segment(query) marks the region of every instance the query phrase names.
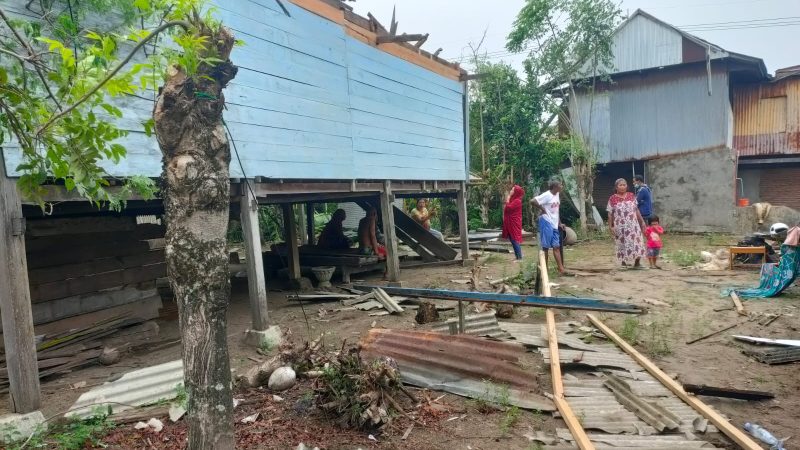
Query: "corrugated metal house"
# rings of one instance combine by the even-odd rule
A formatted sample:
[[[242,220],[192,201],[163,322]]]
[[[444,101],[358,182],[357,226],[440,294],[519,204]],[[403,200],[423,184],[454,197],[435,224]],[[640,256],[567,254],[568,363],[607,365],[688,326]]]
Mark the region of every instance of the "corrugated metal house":
[[[574,130],[582,134],[599,156],[599,169],[594,198],[599,209],[604,210],[615,179],[623,177],[630,182],[634,173],[643,174],[653,189],[656,212],[671,229],[697,232],[730,230],[733,226],[736,200],[736,153],[734,149],[734,117],[730,91],[738,84],[759,82],[767,78],[766,66],[760,59],[728,51],[676,28],[638,9],[616,31],[613,38],[614,66],[608,69],[611,81],[594,80],[594,89],[579,88],[568,104]],[[585,72],[580,75],[584,81],[593,77]]]
[[[734,147],[738,154],[739,176],[742,181],[743,196],[753,202],[765,202],[800,209],[800,190],[797,186],[800,175],[800,66],[794,66],[776,71],[774,79],[764,82],[736,86],[733,92],[734,130]]]

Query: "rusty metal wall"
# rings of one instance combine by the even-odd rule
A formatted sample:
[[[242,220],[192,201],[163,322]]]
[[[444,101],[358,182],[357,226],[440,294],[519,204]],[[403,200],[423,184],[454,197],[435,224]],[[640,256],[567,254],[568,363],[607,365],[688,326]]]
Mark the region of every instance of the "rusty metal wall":
[[[574,128],[583,135],[598,154],[600,163],[648,159],[664,156],[729,146],[732,118],[728,87],[728,75],[723,65],[718,64],[712,69],[711,82],[711,95],[709,95],[709,78],[703,65],[696,65],[647,74],[634,74],[615,78],[613,84],[607,86],[607,91],[592,96],[580,91],[571,105],[571,111],[577,111]]]
[[[742,85],[733,87],[733,108],[735,121],[734,130],[734,146],[740,157],[767,155],[800,154],[800,77],[789,77],[770,83]]]

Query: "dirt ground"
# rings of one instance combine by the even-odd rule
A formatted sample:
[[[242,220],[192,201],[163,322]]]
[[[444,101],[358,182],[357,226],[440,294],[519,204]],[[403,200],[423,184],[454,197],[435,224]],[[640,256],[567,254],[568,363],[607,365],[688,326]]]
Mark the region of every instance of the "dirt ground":
[[[791,436],[800,428],[800,381],[795,364],[772,366],[760,363],[741,353],[749,345],[732,340],[732,333],[777,338],[800,339],[800,287],[794,286],[778,299],[745,301],[745,308],[752,314],[783,314],[766,327],[737,315],[729,298],[720,297],[720,287],[757,284],[757,271],[747,270],[712,274],[681,268],[668,258],[680,251],[712,250],[736,241],[735,237],[668,235],[665,239],[663,270],[625,270],[616,267],[612,259],[613,243],[609,240],[586,241],[564,250],[567,268],[609,268],[612,272],[578,276],[553,276],[551,281],[558,285],[552,295],[590,297],[639,305],[648,309],[645,315],[598,314],[604,321],[681,382],[773,392],[775,400],[752,402],[702,397],[739,427],[746,421],[760,424],[779,437]],[[261,410],[263,418],[254,424],[237,424],[237,435],[244,433],[243,448],[295,448],[299,442],[323,448],[464,448],[469,449],[538,448],[523,435],[539,430],[551,431],[559,424],[548,415],[524,410],[512,426],[503,426],[508,419],[506,412],[480,412],[473,402],[448,394],[440,400],[442,413],[415,427],[405,441],[401,437],[410,424],[400,419],[382,434],[350,431],[336,427],[331,421],[300,406],[310,389],[307,381],[284,393],[285,401],[275,405],[263,391],[237,393],[252,399],[265,394],[264,404],[250,405],[236,412],[237,419]],[[291,333],[292,339],[300,341],[324,335],[326,345],[340,347],[343,339],[355,344],[372,326],[399,329],[416,329],[413,312],[375,318],[362,311],[333,312],[339,302],[291,304],[285,298],[291,292],[269,284],[270,320]],[[180,358],[180,348],[178,344],[155,350],[142,350],[109,367],[90,367],[42,384],[45,417],[65,412],[80,394],[120,373]],[[242,342],[243,332],[250,323],[246,281],[235,281],[229,316],[229,343],[233,369],[242,370],[255,364],[250,358],[264,358]],[[168,425],[159,436],[134,431],[131,426],[108,437],[109,448],[180,448],[186,432],[183,425]],[[402,272],[403,286],[465,290],[465,285],[451,281],[468,279],[471,270],[467,266],[406,269]],[[512,255],[494,253],[480,256],[482,290],[490,290],[488,280],[516,274],[521,266],[512,262]],[[513,320],[531,323],[544,323],[542,309],[519,307]],[[161,321],[160,340],[178,339],[177,321]],[[738,322],[738,327],[689,346],[687,341]],[[585,314],[579,311],[559,311],[557,320],[584,321]],[[526,258],[534,259],[537,248],[525,246]],[[71,390],[69,386],[79,381],[87,381],[87,387]],[[548,367],[537,368],[540,378],[549,378]],[[658,300],[671,306],[653,306],[644,300]],[[380,281],[380,274],[363,277],[364,281]],[[444,318],[455,316],[455,311],[444,312]]]

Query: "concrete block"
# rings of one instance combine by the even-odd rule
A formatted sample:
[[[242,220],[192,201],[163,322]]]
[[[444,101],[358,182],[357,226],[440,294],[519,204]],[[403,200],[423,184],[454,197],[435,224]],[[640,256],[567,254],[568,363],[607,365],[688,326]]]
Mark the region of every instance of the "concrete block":
[[[39,430],[46,430],[45,418],[39,410],[25,414],[7,414],[0,417],[0,443],[7,444],[26,440],[30,435]]]
[[[282,343],[282,334],[280,328],[276,325],[268,327],[266,330],[253,330],[249,329],[245,331],[245,342],[249,345],[261,348],[266,348],[270,350],[275,349]]]

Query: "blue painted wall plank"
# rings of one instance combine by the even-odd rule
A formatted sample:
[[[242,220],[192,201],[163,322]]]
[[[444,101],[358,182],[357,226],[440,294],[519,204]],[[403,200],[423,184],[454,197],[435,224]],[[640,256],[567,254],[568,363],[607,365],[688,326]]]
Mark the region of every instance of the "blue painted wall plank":
[[[397,131],[407,134],[411,134],[450,140],[457,142],[462,138],[462,134],[458,132],[424,125],[403,120],[379,116],[375,114],[354,109],[350,111],[354,126],[355,127],[359,126],[374,127]]]
[[[442,107],[432,103],[415,99],[407,96],[403,96],[374,87],[370,85],[355,81],[351,79],[349,84],[350,88],[350,97],[360,97],[387,104],[387,105],[406,108],[410,110],[461,123],[464,121],[460,116],[454,113],[454,110]]]
[[[442,107],[459,113],[462,111],[462,107],[460,98],[447,98],[431,94],[411,86],[394,81],[374,74],[359,68],[348,67],[348,75],[351,82],[356,81],[396,94],[408,97],[425,102],[429,102]]]
[[[417,158],[428,158],[447,161],[463,161],[462,153],[458,150],[452,150],[401,143],[391,142],[365,138],[353,138],[353,148],[356,153],[384,153],[393,155],[406,156]]]
[[[409,122],[427,127],[439,128],[444,130],[457,132],[459,136],[463,136],[463,129],[462,122],[450,119],[446,119],[428,114],[424,113],[420,113],[401,106],[395,106],[358,96],[351,95],[350,101],[352,110],[356,110],[368,113],[372,115]]]
[[[361,126],[357,126],[352,128],[352,135],[354,139],[359,138],[363,138],[374,139],[380,141],[403,143],[419,146],[463,151],[463,143],[456,141],[427,136],[399,132],[381,128]]]
[[[379,50],[358,40],[353,39],[347,41],[348,51],[348,57],[352,63],[378,69],[390,76],[402,76],[403,79],[421,80],[424,87],[437,86],[441,86],[452,92],[460,93],[462,89],[461,84],[457,81],[446,78],[418,66]]]
[[[231,84],[237,84],[273,92],[281,92],[298,97],[315,100],[345,107],[349,107],[349,97],[347,92],[325,89],[299,82],[291,79],[279,78],[245,68],[241,67],[235,79]]]

